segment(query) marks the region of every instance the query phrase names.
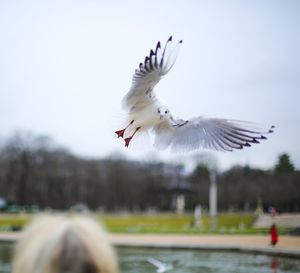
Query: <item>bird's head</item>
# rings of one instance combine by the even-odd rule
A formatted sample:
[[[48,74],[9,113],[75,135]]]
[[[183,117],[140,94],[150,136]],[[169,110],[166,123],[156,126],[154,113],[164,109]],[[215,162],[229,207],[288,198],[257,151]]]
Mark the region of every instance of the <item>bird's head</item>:
[[[158,106],[157,112],[159,116],[160,119],[167,119],[171,116],[170,109],[166,106],[160,106],[159,108]]]

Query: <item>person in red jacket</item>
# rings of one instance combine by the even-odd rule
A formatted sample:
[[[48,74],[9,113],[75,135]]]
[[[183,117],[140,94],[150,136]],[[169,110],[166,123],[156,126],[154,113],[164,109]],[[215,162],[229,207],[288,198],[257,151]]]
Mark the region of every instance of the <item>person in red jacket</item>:
[[[272,224],[271,228],[270,229],[271,242],[269,243],[273,246],[275,246],[277,244],[278,240],[278,233],[277,228],[275,224]]]

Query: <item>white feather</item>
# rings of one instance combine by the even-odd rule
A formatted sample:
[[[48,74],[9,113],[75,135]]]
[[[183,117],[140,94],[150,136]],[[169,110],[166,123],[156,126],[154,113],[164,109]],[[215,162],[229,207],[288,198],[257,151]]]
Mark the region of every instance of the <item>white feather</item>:
[[[162,273],[170,270],[173,269],[173,264],[164,263],[156,259],[152,258],[148,258],[148,260],[146,260],[157,268],[157,273]]]

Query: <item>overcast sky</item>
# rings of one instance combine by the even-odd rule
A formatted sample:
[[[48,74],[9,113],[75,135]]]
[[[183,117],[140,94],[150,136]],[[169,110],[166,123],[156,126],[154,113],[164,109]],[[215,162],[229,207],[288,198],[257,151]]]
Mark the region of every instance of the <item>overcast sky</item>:
[[[280,153],[287,152],[298,169],[300,165],[300,1],[281,0],[259,1],[154,1],[91,1],[87,0],[53,1],[10,1],[0,1],[0,138],[5,138],[16,130],[27,130],[39,135],[48,135],[77,154],[89,157],[101,157],[113,153],[121,153],[130,158],[144,159],[148,157],[174,161],[182,160],[182,156],[151,151],[150,144],[145,144],[149,149],[144,150],[126,149],[120,139],[115,138],[113,132],[118,129],[118,120],[121,116],[120,101],[129,89],[134,70],[159,40],[163,43],[172,35],[175,41],[183,39],[183,45],[176,63],[171,71],[156,87],[156,94],[169,104],[173,112],[179,117],[186,118],[202,115],[253,121],[264,124],[276,124],[276,131],[263,143],[247,149],[230,153],[212,152],[220,169],[225,169],[235,164],[264,168],[273,167]],[[186,159],[194,154],[187,154]]]

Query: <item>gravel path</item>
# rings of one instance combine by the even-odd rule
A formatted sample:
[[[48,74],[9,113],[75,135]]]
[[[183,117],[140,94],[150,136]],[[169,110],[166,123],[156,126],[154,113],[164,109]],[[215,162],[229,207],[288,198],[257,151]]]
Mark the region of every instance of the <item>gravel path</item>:
[[[152,245],[173,245],[182,246],[186,245],[193,246],[205,246],[238,247],[263,247],[261,248],[269,247],[269,236],[265,235],[173,235],[167,234],[169,235],[137,234],[109,234],[110,237],[113,244],[120,245]],[[275,247],[276,249],[291,250],[295,250],[300,252],[300,237],[286,236],[280,236],[278,245]],[[0,233],[0,241],[15,241],[20,237],[21,233],[17,232],[12,233]]]
[[[110,235],[111,239],[114,244],[148,244],[146,245],[153,244],[180,245],[201,246],[212,246],[235,247],[233,246],[242,247],[240,246],[249,247],[269,247],[269,243],[270,239],[269,236],[263,235],[161,235],[119,234]],[[281,249],[300,250],[300,237],[284,236],[280,236],[278,245],[275,248]]]

